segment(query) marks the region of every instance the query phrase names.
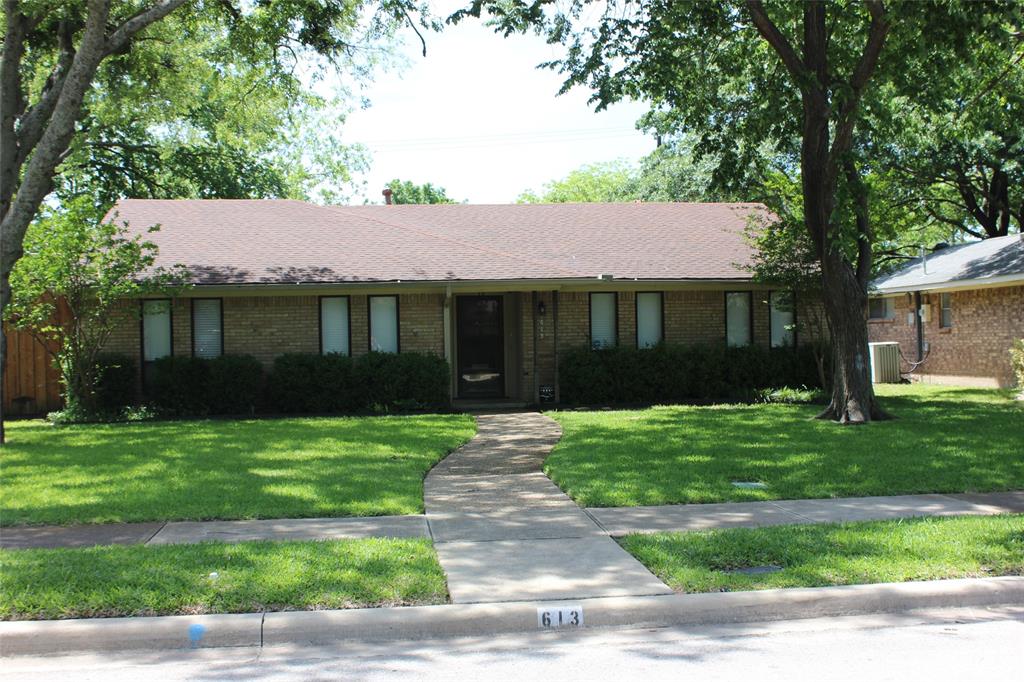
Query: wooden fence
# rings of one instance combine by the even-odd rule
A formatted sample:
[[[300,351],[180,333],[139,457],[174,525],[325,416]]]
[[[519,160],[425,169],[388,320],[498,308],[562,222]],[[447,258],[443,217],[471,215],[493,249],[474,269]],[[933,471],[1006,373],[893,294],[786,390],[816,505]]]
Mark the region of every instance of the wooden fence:
[[[27,332],[16,330],[5,324],[4,329],[7,341],[7,356],[3,374],[3,412],[5,416],[26,415],[39,415],[59,409],[62,405],[61,388],[57,371],[54,367],[52,353],[57,347],[55,343],[49,343],[49,349]],[[66,308],[60,304],[56,314],[62,318],[67,314]]]

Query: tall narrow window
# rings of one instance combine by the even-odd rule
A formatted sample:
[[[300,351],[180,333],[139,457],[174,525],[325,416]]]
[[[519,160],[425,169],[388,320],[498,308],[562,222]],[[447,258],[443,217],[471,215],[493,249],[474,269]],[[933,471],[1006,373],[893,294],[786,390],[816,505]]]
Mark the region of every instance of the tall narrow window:
[[[172,348],[171,300],[143,300],[142,305],[142,348],[143,362],[147,364],[164,357],[171,355]]]
[[[193,356],[203,358],[215,358],[223,354],[222,303],[221,299],[192,299],[192,326]]]
[[[322,354],[335,353],[350,355],[349,300],[347,296],[320,297],[320,315],[321,349]]]
[[[751,326],[752,292],[726,292],[726,338],[728,346],[743,346],[750,345],[752,341]]]
[[[949,328],[953,326],[952,293],[940,293],[940,328]]]
[[[370,350],[378,352],[399,353],[399,337],[398,300],[397,296],[369,296],[369,324]]]
[[[637,347],[642,348],[649,348],[657,345],[663,341],[663,295],[659,292],[640,292],[636,296]]]
[[[794,298],[791,292],[773,291],[769,295],[771,342],[771,347],[792,347],[795,342],[794,326],[795,322],[795,313]]]
[[[596,349],[611,347],[616,345],[617,334],[616,293],[590,293],[590,333],[591,347]]]

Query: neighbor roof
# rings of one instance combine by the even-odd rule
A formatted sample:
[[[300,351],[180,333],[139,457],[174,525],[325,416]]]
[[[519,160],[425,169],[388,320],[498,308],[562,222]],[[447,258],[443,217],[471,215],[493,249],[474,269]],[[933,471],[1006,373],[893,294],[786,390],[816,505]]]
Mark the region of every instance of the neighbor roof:
[[[872,289],[882,294],[935,289],[974,288],[984,286],[1013,284],[1017,282],[1024,282],[1024,238],[1020,234],[1001,237],[947,247],[927,254],[924,259],[914,259],[893,273],[877,278],[872,282]]]
[[[535,279],[547,280],[593,278],[602,275],[641,280],[747,280],[752,251],[743,234],[750,218],[768,219],[769,215],[762,205],[731,203],[647,203],[589,204],[323,206],[290,200],[128,200],[120,201],[110,213],[139,234],[158,224],[161,229],[146,236],[160,247],[157,265],[184,264],[191,270],[194,284],[287,284],[304,283],[489,281]]]

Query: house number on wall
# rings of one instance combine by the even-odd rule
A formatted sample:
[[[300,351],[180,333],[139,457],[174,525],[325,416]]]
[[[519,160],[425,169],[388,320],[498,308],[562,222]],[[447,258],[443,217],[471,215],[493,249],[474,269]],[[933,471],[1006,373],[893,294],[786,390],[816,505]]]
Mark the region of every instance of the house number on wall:
[[[565,627],[583,627],[583,608],[577,604],[557,607],[537,607],[538,627],[544,629],[555,629]]]

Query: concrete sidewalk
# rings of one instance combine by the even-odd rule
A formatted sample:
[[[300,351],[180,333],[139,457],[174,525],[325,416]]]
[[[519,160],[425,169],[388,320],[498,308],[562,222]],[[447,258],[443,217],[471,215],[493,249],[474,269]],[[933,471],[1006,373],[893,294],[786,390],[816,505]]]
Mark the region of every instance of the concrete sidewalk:
[[[486,477],[461,480],[463,494],[477,501],[476,511],[436,511],[428,517],[420,515],[347,518],[321,518],[188,522],[160,522],[59,526],[0,527],[0,547],[7,549],[81,547],[116,544],[181,544],[208,541],[238,542],[252,540],[323,540],[374,537],[432,537],[436,543],[486,540],[553,539],[594,535],[618,537],[632,533],[678,532],[724,528],[938,516],[1024,513],[1024,491],[940,495],[936,494],[740,503],[698,504],[580,509],[542,474],[516,476],[515,480]],[[520,497],[530,508],[513,508],[508,497]],[[452,490],[460,487],[449,481]]]
[[[425,479],[424,494],[426,517],[440,562],[446,573],[451,600],[456,604],[670,594],[672,590],[604,533],[595,521],[541,472],[542,463],[561,436],[559,424],[539,413],[478,415],[478,436],[437,465]]]

